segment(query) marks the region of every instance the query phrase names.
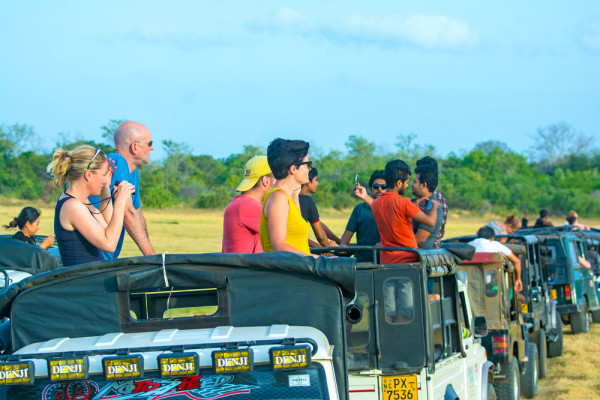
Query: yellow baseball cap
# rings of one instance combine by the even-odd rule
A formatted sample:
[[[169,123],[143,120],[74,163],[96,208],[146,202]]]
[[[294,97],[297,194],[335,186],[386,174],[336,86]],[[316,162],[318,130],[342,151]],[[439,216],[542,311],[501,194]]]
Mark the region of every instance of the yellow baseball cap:
[[[245,165],[244,170],[244,178],[235,190],[239,192],[244,192],[252,188],[257,182],[259,178],[265,175],[271,174],[271,170],[268,164],[267,156],[255,156],[248,161]]]

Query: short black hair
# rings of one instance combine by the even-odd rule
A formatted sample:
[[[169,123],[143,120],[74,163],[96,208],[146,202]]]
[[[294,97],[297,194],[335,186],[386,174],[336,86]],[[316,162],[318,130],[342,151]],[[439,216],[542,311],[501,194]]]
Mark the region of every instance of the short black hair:
[[[393,188],[399,180],[404,182],[410,179],[411,171],[410,167],[402,160],[397,159],[388,162],[385,167],[385,172],[386,188]]]
[[[376,170],[371,174],[368,185],[370,189],[371,188],[375,180],[380,179],[386,180],[385,179],[385,171],[383,170]]]
[[[301,140],[290,140],[279,138],[275,138],[269,145],[267,149],[267,158],[269,166],[275,178],[279,180],[287,177],[291,166],[302,162],[303,158],[308,154],[309,144],[308,142]]]
[[[314,178],[318,176],[318,171],[316,167],[311,167],[311,168],[308,175],[309,181],[310,182],[312,182]]]
[[[422,166],[429,166],[433,168],[437,171],[438,171],[438,166],[437,162],[434,158],[429,156],[425,156],[417,161],[416,164],[417,168],[421,167]],[[420,173],[416,171],[415,171],[415,173]]]
[[[546,209],[542,209],[541,211],[540,209],[539,216],[540,214],[540,219],[542,219],[548,216],[549,214],[549,213]]]
[[[419,181],[422,183],[426,183],[428,190],[432,193],[437,189],[438,183],[438,174],[437,169],[435,169],[430,165],[423,165],[415,167],[415,174],[419,174]]]
[[[482,227],[477,231],[477,236],[480,238],[488,239],[492,239],[496,236],[495,235],[494,229],[487,225]]]

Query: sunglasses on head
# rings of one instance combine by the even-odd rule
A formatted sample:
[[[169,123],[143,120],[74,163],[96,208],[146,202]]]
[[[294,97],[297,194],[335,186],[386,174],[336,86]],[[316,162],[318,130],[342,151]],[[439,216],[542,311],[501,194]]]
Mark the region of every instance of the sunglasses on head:
[[[103,152],[100,148],[96,148],[96,151],[90,162],[88,164],[86,168],[86,169],[90,169],[91,164],[92,164],[97,157],[99,153],[103,153]]]
[[[386,184],[373,184],[371,187],[374,189],[386,189]]]
[[[310,160],[308,161],[302,162],[294,164],[295,166],[300,167],[302,165],[307,165],[308,169],[311,169],[312,167],[312,160]]]

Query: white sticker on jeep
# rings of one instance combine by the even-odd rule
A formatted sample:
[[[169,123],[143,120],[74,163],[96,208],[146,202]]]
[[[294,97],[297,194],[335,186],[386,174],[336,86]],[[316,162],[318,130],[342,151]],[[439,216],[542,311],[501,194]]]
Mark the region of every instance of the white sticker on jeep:
[[[303,374],[301,375],[292,375],[288,377],[289,379],[289,387],[309,387],[310,385],[310,376],[307,374]]]

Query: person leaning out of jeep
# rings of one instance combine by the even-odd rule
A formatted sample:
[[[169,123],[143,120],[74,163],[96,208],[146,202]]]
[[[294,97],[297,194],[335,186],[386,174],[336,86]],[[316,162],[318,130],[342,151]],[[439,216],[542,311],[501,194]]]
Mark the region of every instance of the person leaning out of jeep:
[[[521,262],[508,247],[499,242],[494,241],[494,229],[487,225],[478,229],[477,234],[478,238],[471,241],[468,244],[475,247],[475,252],[497,252],[503,254],[513,263],[515,276],[514,285],[514,290],[517,294],[522,290],[521,271]]]

